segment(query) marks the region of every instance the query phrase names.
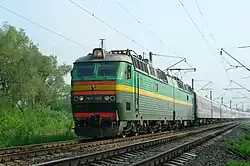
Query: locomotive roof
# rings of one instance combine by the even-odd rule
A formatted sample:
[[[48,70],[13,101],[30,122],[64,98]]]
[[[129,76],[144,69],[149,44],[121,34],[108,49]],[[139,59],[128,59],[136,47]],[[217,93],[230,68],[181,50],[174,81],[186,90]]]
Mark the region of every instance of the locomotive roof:
[[[88,55],[78,58],[74,63],[84,62],[88,62],[103,61],[123,61],[127,62],[132,63],[132,61],[131,56],[127,55],[127,56],[122,55],[124,54],[118,54],[106,53],[105,57],[102,59],[93,59],[92,57],[92,53],[89,53]]]

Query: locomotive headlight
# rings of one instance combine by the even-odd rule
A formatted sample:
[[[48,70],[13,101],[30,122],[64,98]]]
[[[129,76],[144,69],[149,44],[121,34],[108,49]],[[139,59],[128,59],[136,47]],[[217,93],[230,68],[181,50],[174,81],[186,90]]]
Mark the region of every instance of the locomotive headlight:
[[[115,96],[110,96],[110,100],[113,101],[115,101]]]
[[[105,96],[104,98],[107,102],[110,98],[109,96]]]
[[[79,101],[83,101],[84,97],[83,96],[79,96]]]
[[[78,101],[78,96],[74,96],[74,101]]]

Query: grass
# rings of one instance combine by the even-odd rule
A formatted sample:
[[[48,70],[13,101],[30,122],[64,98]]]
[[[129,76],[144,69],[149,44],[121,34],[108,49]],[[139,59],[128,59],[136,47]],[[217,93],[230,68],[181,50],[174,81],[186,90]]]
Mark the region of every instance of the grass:
[[[0,130],[0,148],[6,147],[23,145],[40,143],[56,141],[67,140],[76,138],[71,128],[73,123],[72,115],[68,112],[64,111],[61,112],[57,111],[52,111],[45,108],[30,110],[24,110],[23,112],[15,110],[0,110],[0,123],[1,121]]]
[[[228,141],[228,145],[229,149],[233,151],[235,153],[241,156],[245,156],[243,157],[246,158],[250,159],[250,126],[249,124],[244,128],[246,131],[246,135],[237,140],[229,139]],[[241,161],[229,160],[226,165],[229,166],[250,166],[250,162],[248,161]]]
[[[227,166],[250,166],[250,163],[245,161],[237,161],[231,160],[227,162],[226,165]]]

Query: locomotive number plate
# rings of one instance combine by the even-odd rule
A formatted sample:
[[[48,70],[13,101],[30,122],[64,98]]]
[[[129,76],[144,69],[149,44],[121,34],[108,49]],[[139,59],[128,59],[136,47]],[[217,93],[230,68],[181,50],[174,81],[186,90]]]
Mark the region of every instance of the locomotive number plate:
[[[102,100],[102,96],[89,96],[84,98],[89,101],[95,101],[98,100],[96,101]]]

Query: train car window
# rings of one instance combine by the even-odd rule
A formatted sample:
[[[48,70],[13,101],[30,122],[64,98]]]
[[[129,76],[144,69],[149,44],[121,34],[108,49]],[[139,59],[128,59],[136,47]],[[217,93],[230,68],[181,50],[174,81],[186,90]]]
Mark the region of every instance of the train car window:
[[[127,111],[131,110],[131,107],[130,102],[126,102],[126,110],[129,110]]]
[[[127,76],[127,79],[131,79],[131,66],[129,64],[127,67],[127,74],[126,72]]]
[[[189,96],[187,94],[187,102],[189,100]]]

